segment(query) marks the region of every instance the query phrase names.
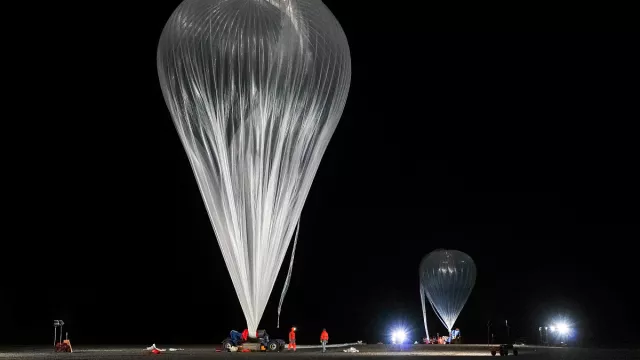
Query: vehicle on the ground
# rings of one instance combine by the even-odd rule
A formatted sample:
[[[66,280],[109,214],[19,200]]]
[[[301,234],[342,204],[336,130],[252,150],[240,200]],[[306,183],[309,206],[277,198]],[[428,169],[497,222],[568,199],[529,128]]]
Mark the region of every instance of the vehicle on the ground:
[[[497,353],[501,356],[508,356],[509,352],[509,350],[512,350],[513,355],[516,356],[518,355],[518,349],[513,346],[514,345],[506,344],[501,344],[503,345],[496,346],[491,348],[491,352],[490,350],[492,356],[496,356]]]
[[[271,339],[265,330],[258,330],[256,339],[250,339],[244,342],[242,338],[237,336],[239,333],[233,330],[228,338],[224,339],[222,342],[222,349],[230,352],[232,347],[245,348],[255,351],[261,351],[278,352],[284,350],[286,343],[283,339]]]

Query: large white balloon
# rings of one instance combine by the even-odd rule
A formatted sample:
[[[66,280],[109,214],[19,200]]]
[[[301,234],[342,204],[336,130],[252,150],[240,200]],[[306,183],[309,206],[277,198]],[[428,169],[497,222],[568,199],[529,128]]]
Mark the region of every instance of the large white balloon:
[[[426,295],[435,313],[450,333],[454,324],[461,312],[475,284],[476,276],[476,267],[470,256],[465,253],[455,250],[437,250],[428,254],[421,262],[419,269],[421,289],[420,294],[422,302],[424,323],[427,336],[429,336],[426,319],[426,308],[424,299]]]
[[[157,66],[163,94],[193,169],[220,247],[247,321],[249,334],[255,334],[319,164],[344,108],[350,83],[351,69],[349,48],[344,32],[332,14],[320,0],[185,0],[173,13],[162,32],[157,55]]]

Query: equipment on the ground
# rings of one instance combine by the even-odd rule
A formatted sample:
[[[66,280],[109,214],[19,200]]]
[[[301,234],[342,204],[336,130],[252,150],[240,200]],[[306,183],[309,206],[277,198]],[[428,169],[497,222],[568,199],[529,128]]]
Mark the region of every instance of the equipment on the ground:
[[[68,338],[68,331],[66,334],[64,342],[62,339],[62,329],[65,321],[59,320],[53,320],[54,330],[54,352],[67,352],[72,353],[72,348],[70,342]],[[57,332],[58,334],[58,328],[60,328],[59,342],[58,339]]]
[[[497,353],[501,356],[508,356],[509,352],[509,350],[512,350],[514,356],[518,356],[518,349],[516,348],[511,344],[501,344],[503,345],[495,346],[491,347],[491,355],[495,357]]]
[[[237,347],[239,351],[249,350],[250,351],[260,351],[279,352],[285,349],[286,343],[283,339],[271,339],[265,330],[258,330],[256,339],[248,339],[247,341],[243,341],[241,334],[234,330],[232,330],[229,337],[222,341],[222,349],[230,352],[232,347]]]

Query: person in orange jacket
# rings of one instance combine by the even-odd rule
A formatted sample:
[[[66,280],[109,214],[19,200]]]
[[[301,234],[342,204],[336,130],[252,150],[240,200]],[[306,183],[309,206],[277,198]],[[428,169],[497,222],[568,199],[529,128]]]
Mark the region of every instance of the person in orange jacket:
[[[296,350],[296,337],[295,332],[296,328],[294,327],[292,327],[290,332],[289,335],[289,341],[288,350],[293,349],[294,353]]]
[[[322,352],[325,353],[326,351],[326,346],[329,339],[328,333],[325,328],[323,330],[320,336],[320,341],[322,345]]]

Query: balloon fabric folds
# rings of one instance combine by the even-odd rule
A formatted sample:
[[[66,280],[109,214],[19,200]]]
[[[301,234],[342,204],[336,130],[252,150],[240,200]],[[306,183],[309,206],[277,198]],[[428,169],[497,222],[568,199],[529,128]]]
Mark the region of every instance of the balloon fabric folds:
[[[320,0],[186,0],[174,11],[163,30],[157,52],[157,67],[164,97],[191,165],[247,322],[249,334],[255,334],[279,272],[319,164],[344,108],[350,84],[351,71],[350,54],[346,36],[336,19]]]
[[[422,260],[419,268],[420,282],[420,293],[422,304],[425,329],[428,338],[429,335],[427,327],[425,297],[426,296],[435,312],[447,330],[451,332],[454,324],[462,310],[475,284],[476,276],[476,267],[470,256],[457,250],[437,250],[430,253]]]

